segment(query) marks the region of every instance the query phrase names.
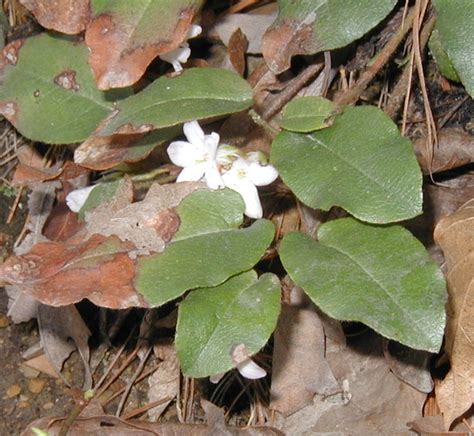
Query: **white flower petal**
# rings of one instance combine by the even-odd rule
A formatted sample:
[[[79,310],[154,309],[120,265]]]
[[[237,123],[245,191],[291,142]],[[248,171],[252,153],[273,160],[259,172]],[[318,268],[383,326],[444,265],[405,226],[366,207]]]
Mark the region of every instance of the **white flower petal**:
[[[257,189],[253,183],[247,178],[240,178],[235,172],[234,167],[228,172],[223,174],[222,178],[227,187],[239,193],[243,198],[245,205],[245,215],[251,218],[259,219],[263,217],[263,212]]]
[[[89,196],[92,190],[99,185],[93,185],[95,186],[90,186],[78,189],[70,192],[66,197],[66,203],[70,210],[76,213],[79,212]]]
[[[198,122],[195,120],[188,122],[184,123],[183,127],[183,131],[185,135],[189,142],[195,145],[201,145],[204,151],[204,145],[205,135],[203,131]]]
[[[192,24],[189,28],[186,37],[187,40],[194,38],[200,34],[202,33],[202,27],[198,25]]]
[[[269,184],[276,180],[278,176],[278,172],[275,167],[271,165],[267,165],[263,166],[255,162],[251,162],[248,168],[248,174],[251,181],[257,186],[264,186]]]
[[[209,377],[209,381],[214,384],[217,384],[222,379],[225,374],[226,373],[219,373],[214,375],[213,375]]]
[[[217,150],[220,138],[219,134],[213,132],[209,135],[205,135],[205,137],[204,141],[205,147],[209,153],[209,154],[212,159],[216,159],[217,154]]]
[[[183,168],[176,180],[177,182],[194,181],[198,181],[203,177],[205,172],[206,166],[205,164],[198,164],[196,165],[195,165]]]
[[[204,152],[203,148],[198,145],[183,141],[175,141],[170,143],[167,149],[167,152],[173,164],[183,167],[188,167],[196,164],[196,162],[203,160]]]
[[[266,376],[266,371],[250,359],[246,359],[246,360],[237,365],[237,369],[243,377],[254,380],[254,379],[258,379],[262,378]]]
[[[225,185],[221,176],[219,170],[215,161],[208,161],[208,167],[205,173],[205,179],[207,186],[211,189],[224,189]]]
[[[186,63],[191,53],[188,43],[183,43],[182,45],[171,51],[167,53],[163,54],[159,56],[162,60],[172,64],[176,72],[180,72],[183,69],[181,65],[182,63]]]

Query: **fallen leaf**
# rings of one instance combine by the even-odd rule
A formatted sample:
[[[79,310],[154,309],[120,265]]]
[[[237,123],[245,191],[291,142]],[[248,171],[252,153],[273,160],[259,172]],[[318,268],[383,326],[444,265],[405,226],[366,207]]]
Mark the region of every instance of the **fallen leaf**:
[[[88,235],[100,234],[106,236],[116,235],[123,241],[130,241],[135,247],[132,256],[148,254],[152,252],[162,252],[179,227],[180,221],[178,216],[173,210],[188,194],[203,186],[199,183],[190,182],[185,183],[162,185],[158,183],[153,184],[142,201],[129,204],[121,204],[120,208],[111,208],[111,204],[104,204],[90,212],[86,213],[86,230]],[[119,193],[114,197],[123,200],[124,196]]]
[[[448,436],[466,436],[470,435],[472,429],[462,422],[456,425],[452,431],[446,432],[444,429],[444,425],[443,418],[440,414],[436,416],[425,416],[418,419],[407,424],[411,429],[424,436],[430,436],[428,435],[439,436],[445,435]]]
[[[147,134],[131,134],[115,135],[102,137],[92,136],[78,147],[74,153],[75,162],[81,165],[94,170],[105,170],[121,163],[131,163],[140,161],[144,159],[157,147],[167,141],[179,135],[182,129],[181,126],[175,126],[170,128],[157,130],[151,132]]]
[[[145,301],[134,291],[133,282],[135,275],[135,263],[128,255],[129,251],[134,248],[133,244],[121,241],[115,236],[107,237],[100,235],[95,235],[86,241],[75,245],[56,242],[45,242],[36,244],[26,255],[9,257],[0,268],[0,277],[7,282],[14,284],[16,288],[47,305],[58,306],[72,304],[87,298],[97,305],[112,308],[125,308],[133,306],[146,306]]]
[[[226,15],[215,25],[214,29],[217,33],[219,37],[225,45],[229,46],[231,37],[239,28],[249,42],[246,52],[252,54],[262,54],[262,39],[263,35],[267,29],[274,21],[276,17],[276,13],[272,14],[234,14]]]
[[[450,358],[451,366],[450,371],[443,381],[436,386],[436,395],[438,403],[444,417],[445,427],[447,431],[454,420],[470,408],[474,400],[474,278],[473,274],[474,268],[474,200],[470,200],[455,213],[441,220],[436,227],[434,235],[435,241],[442,247],[447,263],[447,278],[449,295],[448,306],[448,321],[446,331],[445,350]]]
[[[61,374],[62,367],[65,361],[76,348],[84,364],[84,390],[92,388],[92,375],[89,367],[90,351],[88,344],[88,340],[91,334],[76,308],[72,305],[60,307],[53,307],[41,304],[38,308],[38,324],[43,350],[57,373]]]
[[[43,27],[67,34],[76,34],[81,32],[85,29],[90,17],[90,0],[20,0],[20,3],[29,10]]]
[[[157,369],[148,379],[149,388],[147,393],[148,399],[150,403],[159,401],[163,401],[163,403],[149,410],[147,415],[152,422],[157,422],[160,417],[165,410],[178,393],[179,389],[179,376],[180,378],[179,364],[174,346],[170,345],[157,344],[153,347],[155,356],[161,360]]]
[[[422,350],[415,350],[393,341],[386,341],[384,345],[384,353],[388,364],[393,373],[403,381],[421,392],[428,394],[433,390],[434,384],[430,372],[430,366],[432,354]]]
[[[276,410],[285,416],[290,415],[311,403],[315,394],[328,395],[340,390],[339,385],[332,372],[325,357],[325,337],[322,323],[313,303],[296,288],[292,288],[292,300],[297,292],[299,301],[291,305],[283,304],[277,327],[274,336],[274,342],[270,409]]]
[[[288,434],[325,434],[330,433],[347,435],[390,435],[407,433],[408,428],[404,423],[419,418],[426,395],[419,392],[397,378],[390,370],[383,356],[382,349],[382,339],[373,332],[369,331],[348,340],[349,345],[345,347],[338,346],[328,349],[326,356],[336,378],[342,382],[343,392],[329,397],[316,395],[313,404],[306,407],[286,418],[282,431]]]
[[[46,354],[43,353],[38,356],[32,358],[24,362],[24,365],[34,369],[50,376],[56,379],[60,377],[52,365]]]
[[[86,29],[85,40],[90,50],[89,63],[94,73],[98,88],[102,90],[130,86],[139,80],[148,66],[155,57],[173,50],[184,40],[194,17],[202,4],[203,0],[176,0],[172,2],[165,0],[157,0],[137,3],[126,0],[116,0],[107,2],[100,15],[96,16]]]
[[[246,58],[245,54],[249,44],[248,40],[239,27],[231,36],[229,40],[228,47],[229,58],[230,62],[235,70],[240,76],[244,76],[246,65]]]

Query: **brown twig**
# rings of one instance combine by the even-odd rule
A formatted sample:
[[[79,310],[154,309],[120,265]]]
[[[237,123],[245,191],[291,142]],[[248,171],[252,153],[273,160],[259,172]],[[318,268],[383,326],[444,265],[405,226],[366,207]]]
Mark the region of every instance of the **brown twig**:
[[[309,66],[293,79],[264,110],[261,115],[262,118],[267,121],[276,115],[283,107],[287,103],[312,79],[323,69],[323,63],[316,63]]]
[[[371,81],[380,70],[389,60],[401,42],[412,27],[415,15],[415,10],[413,6],[409,11],[404,22],[372,62],[361,75],[359,79],[354,86],[350,88],[346,91],[337,95],[334,102],[339,105],[346,105],[355,103]]]
[[[12,222],[17,209],[23,192],[24,187],[22,186],[19,190],[16,197],[14,202],[11,208],[8,216],[6,222],[7,225],[12,223],[10,222]]]
[[[161,405],[171,401],[174,397],[166,397],[163,399],[161,399],[141,407],[133,410],[129,412],[122,417],[125,421],[135,417],[153,408]]]
[[[226,14],[234,14],[239,12],[245,9],[250,6],[257,4],[260,0],[241,0],[241,1],[227,9],[225,13]]]

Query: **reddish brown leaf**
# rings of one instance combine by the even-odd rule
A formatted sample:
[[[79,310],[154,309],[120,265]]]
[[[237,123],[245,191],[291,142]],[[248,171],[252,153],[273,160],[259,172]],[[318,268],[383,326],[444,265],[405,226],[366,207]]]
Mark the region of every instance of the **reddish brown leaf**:
[[[436,227],[434,235],[436,241],[441,247],[446,258],[448,270],[447,277],[449,294],[445,349],[450,358],[451,370],[442,382],[436,386],[436,393],[438,404],[443,414],[446,429],[448,429],[454,420],[468,410],[474,402],[474,277],[474,200],[471,200],[453,214],[441,220]]]
[[[41,25],[46,28],[58,31],[62,33],[71,34],[76,34],[82,32],[85,28],[90,18],[90,0],[20,0],[20,3],[24,5],[27,9],[31,11]]]
[[[128,2],[121,0],[113,3],[100,15],[94,18],[86,31],[85,40],[91,51],[89,62],[93,70],[99,89],[103,90],[112,88],[129,86],[138,81],[152,60],[157,56],[175,49],[185,38],[189,27],[203,0],[176,0],[172,2],[162,0],[142,3]]]
[[[181,127],[179,126],[167,129],[163,129],[145,134],[115,135],[103,137],[98,136],[94,136],[88,139],[75,150],[75,162],[88,168],[95,170],[103,170],[111,168],[116,165],[122,163],[131,163],[140,161],[146,158],[156,147],[175,136],[179,135]]]
[[[17,286],[17,288],[46,304],[54,306],[59,306],[71,304],[78,302],[85,298],[100,306],[119,309],[135,306],[146,306],[145,301],[134,291],[133,280],[135,276],[135,263],[127,254],[134,246],[130,243],[120,241],[116,236],[106,237],[99,235],[95,235],[86,241],[78,245],[50,242],[36,244],[29,253],[23,256],[13,256],[0,266],[0,279]]]
[[[17,167],[13,177],[12,184],[16,186],[29,185],[47,181],[59,179],[62,180],[70,180],[85,174],[89,171],[85,168],[75,164],[72,162],[66,162],[63,168],[41,168],[20,163]]]
[[[246,57],[245,57],[249,42],[247,38],[239,27],[231,36],[229,40],[228,47],[230,61],[236,71],[239,75],[243,76],[245,71],[246,65]]]

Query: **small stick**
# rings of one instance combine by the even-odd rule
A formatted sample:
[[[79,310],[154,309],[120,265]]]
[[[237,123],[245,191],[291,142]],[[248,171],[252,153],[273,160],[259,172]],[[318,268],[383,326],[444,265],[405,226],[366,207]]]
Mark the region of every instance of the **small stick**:
[[[241,0],[240,2],[230,7],[225,13],[226,14],[232,14],[237,13],[246,8],[255,4],[259,2],[261,0]]]
[[[339,105],[346,105],[355,103],[371,81],[380,70],[389,60],[401,42],[410,30],[413,25],[415,14],[415,9],[413,6],[408,13],[404,22],[376,57],[374,61],[370,64],[362,74],[356,84],[345,92],[338,95],[335,100],[335,103]]]
[[[309,66],[291,81],[278,96],[278,97],[266,107],[261,116],[264,120],[268,121],[280,111],[286,103],[290,101],[306,84],[309,81],[317,75],[323,68],[323,63],[317,63]]]
[[[14,216],[19,204],[24,188],[24,186],[21,186],[19,190],[16,197],[14,202],[11,208],[8,216],[6,222],[7,226],[9,223],[10,225],[13,220]]]
[[[125,421],[135,417],[153,408],[170,401],[174,398],[172,397],[165,397],[164,399],[158,400],[136,409],[129,412],[122,417]]]

